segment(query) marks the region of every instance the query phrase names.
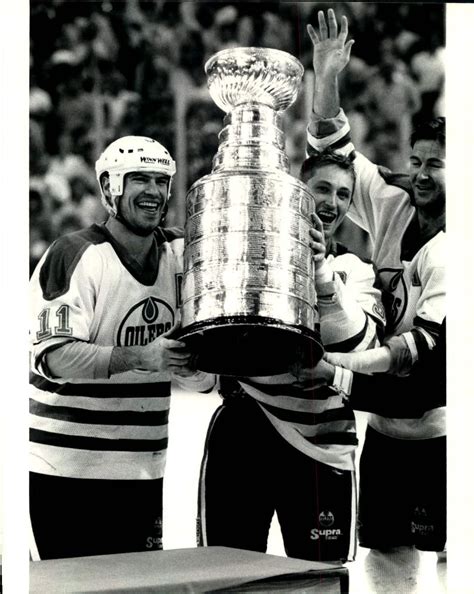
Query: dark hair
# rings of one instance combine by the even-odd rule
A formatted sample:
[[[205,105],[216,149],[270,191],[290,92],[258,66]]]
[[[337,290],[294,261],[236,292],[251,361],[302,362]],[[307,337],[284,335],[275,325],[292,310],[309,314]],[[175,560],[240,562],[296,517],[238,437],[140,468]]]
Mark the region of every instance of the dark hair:
[[[411,135],[410,140],[410,144],[412,148],[417,141],[422,140],[436,140],[441,146],[445,147],[446,136],[445,129],[445,117],[438,117],[432,120],[424,122],[417,126]]]
[[[327,165],[336,165],[342,169],[347,170],[351,173],[355,182],[355,171],[353,163],[355,155],[353,152],[346,156],[330,150],[327,150],[322,152],[312,155],[305,160],[302,164],[299,177],[303,182],[307,182],[312,176],[317,169]]]

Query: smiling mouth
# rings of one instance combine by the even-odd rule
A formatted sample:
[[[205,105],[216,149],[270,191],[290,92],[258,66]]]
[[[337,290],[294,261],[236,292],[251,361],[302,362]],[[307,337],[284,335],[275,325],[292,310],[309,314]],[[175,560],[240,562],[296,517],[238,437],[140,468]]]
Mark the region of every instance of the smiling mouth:
[[[322,211],[318,213],[317,212],[318,216],[319,217],[323,224],[331,224],[336,218],[336,214],[326,211]]]
[[[151,201],[144,201],[137,203],[137,207],[141,209],[141,210],[145,210],[146,212],[154,214],[157,213],[161,206],[159,203]]]
[[[416,188],[416,196],[417,194],[420,198],[423,197],[423,198],[429,196],[433,193],[433,190],[431,188],[417,187]]]

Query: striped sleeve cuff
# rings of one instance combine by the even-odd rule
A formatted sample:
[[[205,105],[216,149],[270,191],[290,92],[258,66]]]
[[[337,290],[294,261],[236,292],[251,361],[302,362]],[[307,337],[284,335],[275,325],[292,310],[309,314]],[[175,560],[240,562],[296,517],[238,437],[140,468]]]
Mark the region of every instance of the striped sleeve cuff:
[[[349,370],[335,365],[335,370],[333,383],[330,387],[332,388],[340,394],[346,396],[350,395],[351,391],[353,378],[353,373]]]
[[[310,153],[312,149],[319,152],[336,143],[350,133],[350,125],[344,112],[341,108],[336,118],[322,119],[318,119],[313,115],[307,129],[308,152]]]
[[[414,364],[418,359],[418,352],[413,334],[411,332],[407,332],[403,334],[402,335],[405,340],[411,355],[412,360],[412,364]]]

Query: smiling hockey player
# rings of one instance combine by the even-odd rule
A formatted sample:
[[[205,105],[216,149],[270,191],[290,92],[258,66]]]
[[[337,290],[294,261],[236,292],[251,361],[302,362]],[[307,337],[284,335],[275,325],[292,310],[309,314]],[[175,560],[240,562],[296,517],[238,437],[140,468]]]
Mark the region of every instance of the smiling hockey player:
[[[103,203],[110,214],[107,222],[58,238],[39,262],[31,281],[31,392],[30,510],[34,540],[31,551],[33,560],[151,550],[162,548],[162,491],[168,436],[168,417],[172,374],[188,388],[198,390],[212,386],[215,379],[188,369],[190,356],[183,343],[171,337],[178,325],[179,287],[182,271],[182,239],[177,230],[160,227],[167,208],[175,164],[168,151],[156,141],[145,137],[127,136],[109,144],[95,165]]]

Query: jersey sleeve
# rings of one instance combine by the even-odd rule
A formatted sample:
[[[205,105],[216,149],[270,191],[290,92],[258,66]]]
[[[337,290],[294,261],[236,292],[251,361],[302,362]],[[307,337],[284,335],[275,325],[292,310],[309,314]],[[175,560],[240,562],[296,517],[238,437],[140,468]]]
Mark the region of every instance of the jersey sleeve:
[[[438,339],[442,322],[446,315],[446,291],[445,268],[445,233],[442,231],[426,245],[417,263],[417,274],[421,287],[421,293],[416,304],[415,316],[413,320],[413,328],[401,334],[410,353],[410,365],[414,364],[428,352],[433,349]],[[393,372],[398,372],[396,365],[400,359],[400,368],[403,355],[395,344],[392,348],[395,361]]]
[[[434,326],[438,330],[446,314],[446,301],[445,256],[446,252],[445,242],[446,234],[442,230],[439,235],[432,244],[428,244],[427,247],[419,261],[417,266],[422,288],[422,293],[417,303],[415,324],[420,327],[424,328],[429,332]]]
[[[351,140],[349,120],[341,108],[336,117],[324,120],[317,120],[313,114],[307,129],[307,155],[317,154],[326,150],[332,150],[345,155],[354,155],[354,166],[356,177],[353,196],[347,216],[356,224],[367,231],[373,243],[384,218],[391,215],[390,210],[398,207],[401,201],[409,200],[407,176],[402,174],[392,174],[388,170],[384,170],[356,150]]]
[[[376,374],[371,376],[354,373],[351,386],[349,400],[354,409],[365,411],[389,418],[407,418],[411,419],[422,417],[427,411],[446,405],[446,324],[444,319],[441,324],[439,338],[434,349],[419,359],[408,376],[400,377],[384,374]]]
[[[373,348],[379,344],[378,336],[385,323],[384,311],[381,302],[381,295],[379,290],[374,287],[375,277],[372,265],[364,262],[353,254],[346,254],[331,260],[331,265],[334,271],[334,280],[318,286],[318,304],[320,319],[322,341],[327,351],[352,352]]]
[[[98,373],[102,376],[112,349],[89,344],[91,338],[90,333],[99,279],[103,268],[100,261],[85,244],[77,253],[67,241],[58,241],[50,247],[40,262],[30,281],[31,311],[30,340],[33,371],[48,378],[52,377],[47,365],[46,354],[67,345],[69,346],[62,356],[67,357],[71,365],[93,367],[84,377],[93,377]],[[69,373],[65,364],[65,374]],[[71,378],[58,378],[66,380]]]

